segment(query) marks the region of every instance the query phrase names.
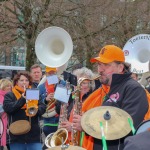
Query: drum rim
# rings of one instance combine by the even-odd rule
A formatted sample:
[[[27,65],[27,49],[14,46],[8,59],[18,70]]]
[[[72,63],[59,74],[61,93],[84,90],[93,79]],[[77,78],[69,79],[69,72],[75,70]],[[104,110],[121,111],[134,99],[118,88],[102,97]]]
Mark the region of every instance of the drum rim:
[[[150,121],[150,119],[146,120],[140,123],[136,129],[135,134],[136,134],[139,128],[145,123]]]

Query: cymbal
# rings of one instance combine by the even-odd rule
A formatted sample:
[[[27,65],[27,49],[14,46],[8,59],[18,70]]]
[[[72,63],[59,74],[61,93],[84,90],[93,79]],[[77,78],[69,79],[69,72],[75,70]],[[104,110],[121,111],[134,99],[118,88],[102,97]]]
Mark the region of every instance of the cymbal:
[[[83,148],[82,147],[69,145],[68,148],[64,149],[67,150],[87,150]],[[61,146],[55,146],[57,147],[53,147],[45,150],[61,150]]]
[[[128,122],[128,118],[130,118],[133,123],[131,116],[126,112],[118,108],[110,106],[99,106],[101,107],[96,107],[91,109],[84,113],[82,117],[81,118],[81,125],[84,131],[93,137],[97,138],[98,139],[102,139],[102,134],[100,126],[100,122],[102,122],[104,131],[104,133],[106,140],[114,140],[119,139],[127,135],[131,130],[131,128]],[[105,119],[104,117],[105,115]]]

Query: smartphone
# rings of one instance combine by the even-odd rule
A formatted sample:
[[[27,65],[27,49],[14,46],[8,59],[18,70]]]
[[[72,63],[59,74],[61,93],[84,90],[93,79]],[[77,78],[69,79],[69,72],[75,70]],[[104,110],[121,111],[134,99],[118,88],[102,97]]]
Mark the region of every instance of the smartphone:
[[[39,100],[39,89],[26,89],[26,93],[25,91],[26,95],[26,100]]]

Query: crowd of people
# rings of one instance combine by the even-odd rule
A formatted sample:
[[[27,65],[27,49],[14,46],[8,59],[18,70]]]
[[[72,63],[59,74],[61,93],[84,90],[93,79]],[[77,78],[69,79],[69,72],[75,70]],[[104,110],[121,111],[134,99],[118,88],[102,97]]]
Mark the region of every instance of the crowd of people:
[[[43,150],[47,148],[42,139],[42,133],[44,133],[45,137],[56,132],[60,128],[65,128],[68,132],[67,142],[71,145],[77,145],[88,150],[102,150],[104,146],[102,140],[91,136],[85,132],[81,124],[82,115],[93,108],[100,106],[107,106],[120,108],[123,111],[127,112],[131,117],[133,121],[133,125],[135,129],[145,120],[145,115],[148,120],[150,112],[149,105],[150,97],[149,92],[138,83],[138,75],[130,71],[130,62],[126,63],[124,53],[122,49],[114,45],[105,45],[100,51],[98,56],[90,60],[91,63],[97,63],[98,70],[96,75],[92,70],[85,67],[79,68],[71,73],[77,77],[77,86],[74,85],[66,106],[67,112],[61,110],[64,103],[58,100],[54,99],[54,96],[57,85],[61,85],[66,88],[67,82],[57,76],[57,68],[53,68],[48,66],[45,67],[45,74],[43,77],[41,65],[35,64],[30,68],[30,73],[26,71],[17,72],[12,81],[8,79],[0,79],[0,104],[3,105],[3,111],[1,117],[4,127],[0,142],[0,150],[2,150],[7,145],[8,150]],[[146,150],[150,145],[148,141],[150,134],[148,130],[137,135],[133,135],[132,132],[122,138],[114,140],[106,140],[108,150]],[[30,101],[26,99],[26,89],[35,89],[35,88],[39,90],[39,97],[36,109],[38,110],[31,117],[27,111],[29,106]],[[21,120],[25,120],[29,129],[25,130],[22,125],[23,131],[19,130],[17,122]],[[60,120],[63,112],[67,113],[65,120]],[[80,104],[80,113],[77,114],[76,105]],[[52,76],[57,77],[59,82],[54,82]],[[43,121],[43,126],[39,125],[41,120]],[[77,98],[76,91],[80,91]],[[75,139],[75,133],[79,133]],[[16,123],[14,128],[13,123]],[[41,79],[43,83],[40,83]]]

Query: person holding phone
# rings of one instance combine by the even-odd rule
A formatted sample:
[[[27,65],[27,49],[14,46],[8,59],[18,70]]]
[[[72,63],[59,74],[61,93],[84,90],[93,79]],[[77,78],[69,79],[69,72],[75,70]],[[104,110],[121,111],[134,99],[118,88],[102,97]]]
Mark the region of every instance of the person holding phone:
[[[8,115],[9,123],[9,127],[13,123],[20,120],[24,120],[29,121],[31,127],[29,131],[26,133],[21,133],[18,135],[15,134],[10,132],[9,130],[10,140],[10,150],[42,150],[42,146],[41,131],[39,123],[39,117],[43,114],[45,113],[46,107],[44,103],[39,98],[38,105],[38,109],[36,115],[32,117],[27,116],[26,111],[27,107],[26,102],[25,90],[28,88],[31,88],[32,80],[31,75],[30,77],[29,72],[25,71],[21,71],[23,72],[18,72],[14,77],[13,81],[13,85],[12,92],[7,93],[4,98],[4,103],[3,107],[5,111]],[[24,128],[24,125],[22,125],[22,128]]]

